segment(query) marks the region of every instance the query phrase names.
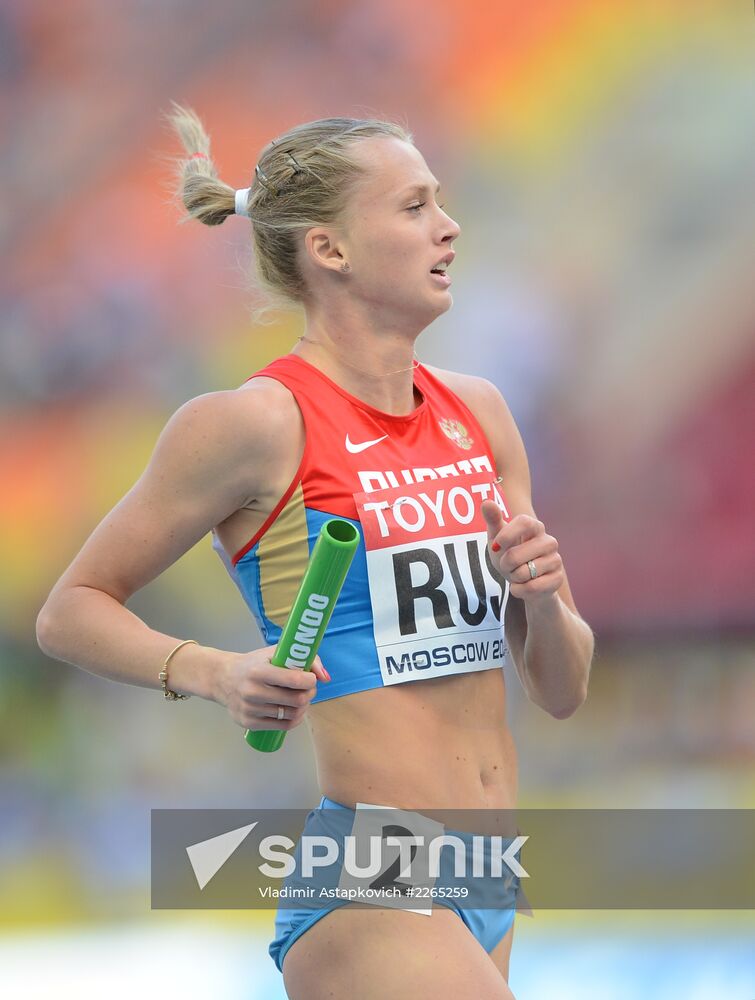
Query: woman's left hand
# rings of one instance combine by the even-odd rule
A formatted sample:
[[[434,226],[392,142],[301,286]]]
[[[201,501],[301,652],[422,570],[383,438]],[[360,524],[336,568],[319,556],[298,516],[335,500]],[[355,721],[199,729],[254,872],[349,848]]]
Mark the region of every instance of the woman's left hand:
[[[533,516],[518,514],[507,523],[498,505],[493,500],[484,500],[481,507],[488,529],[488,543],[493,563],[509,582],[511,595],[527,601],[533,601],[554,595],[564,583],[565,577],[557,540],[546,532],[544,524]],[[535,572],[534,578],[531,569]]]

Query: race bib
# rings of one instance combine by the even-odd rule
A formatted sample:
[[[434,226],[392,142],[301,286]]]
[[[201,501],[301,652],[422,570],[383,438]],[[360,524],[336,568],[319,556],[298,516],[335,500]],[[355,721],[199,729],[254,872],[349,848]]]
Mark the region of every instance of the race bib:
[[[367,493],[353,494],[364,535],[375,640],[383,683],[389,685],[419,679],[501,667],[507,651],[503,631],[503,615],[510,587],[493,565],[488,550],[486,525],[480,508],[483,499],[494,499],[508,522],[510,516],[501,489],[487,471],[443,480],[433,480]]]

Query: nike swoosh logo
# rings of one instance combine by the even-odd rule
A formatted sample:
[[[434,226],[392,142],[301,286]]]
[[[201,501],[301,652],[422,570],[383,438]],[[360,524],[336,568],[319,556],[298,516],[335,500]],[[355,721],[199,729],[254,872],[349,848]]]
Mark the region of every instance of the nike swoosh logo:
[[[386,434],[379,438],[361,443],[355,444],[350,441],[348,433],[346,434],[345,444],[347,451],[353,454],[357,454],[378,443],[389,436]]]

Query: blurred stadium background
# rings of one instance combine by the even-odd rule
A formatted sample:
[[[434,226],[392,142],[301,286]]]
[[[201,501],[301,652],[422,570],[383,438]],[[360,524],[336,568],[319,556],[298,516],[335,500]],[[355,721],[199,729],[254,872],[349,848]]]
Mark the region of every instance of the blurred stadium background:
[[[0,493],[0,992],[4,997],[132,995],[284,997],[266,948],[273,913],[175,914],[149,911],[149,809],[156,807],[310,807],[318,798],[307,733],[299,728],[273,760],[257,759],[216,705],[167,705],[156,692],[116,685],[43,657],[35,643],[33,621],[49,590],[94,526],[140,475],[166,417],[192,395],[233,386],[292,346],[301,329],[295,314],[256,329],[250,319],[248,227],[240,218],[216,230],[178,225],[166,156],[177,150],[161,119],[171,98],[195,107],[207,122],[223,179],[246,187],[262,144],[295,123],[333,114],[378,115],[406,120],[462,228],[454,271],[454,308],[419,338],[420,359],[492,377],[508,399],[529,448],[536,510],[560,541],[578,606],[598,635],[589,702],[569,721],[555,721],[527,702],[514,681],[510,713],[521,756],[521,806],[753,807],[755,781],[752,478],[755,305],[755,17],[749,0],[537,0],[333,2],[329,0],[131,0],[4,0],[0,5],[0,124],[3,142]],[[510,981],[518,999],[754,998],[752,912],[550,912],[518,919]],[[154,627],[225,648],[251,649],[261,641],[207,538],[128,605]]]

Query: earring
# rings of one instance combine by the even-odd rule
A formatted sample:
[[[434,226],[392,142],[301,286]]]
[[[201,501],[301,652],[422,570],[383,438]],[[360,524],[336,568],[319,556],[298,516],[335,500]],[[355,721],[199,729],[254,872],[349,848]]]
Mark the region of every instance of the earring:
[[[340,270],[345,273],[349,271],[350,271],[350,265],[346,262],[344,262],[341,266]]]

